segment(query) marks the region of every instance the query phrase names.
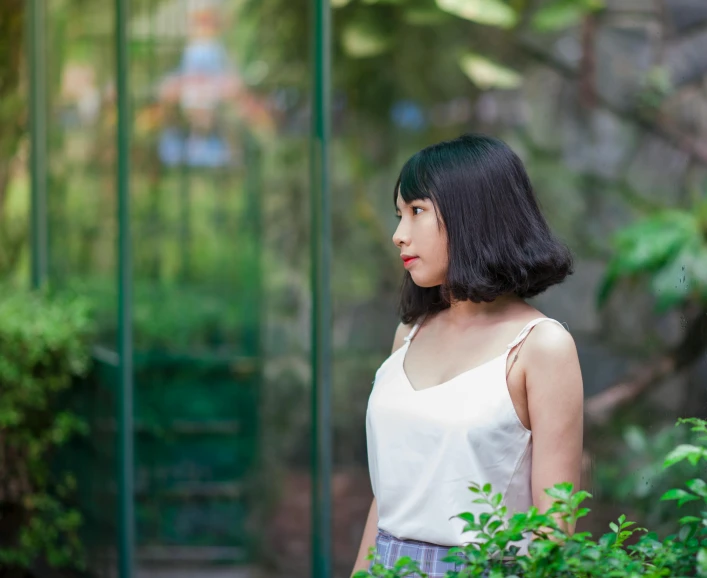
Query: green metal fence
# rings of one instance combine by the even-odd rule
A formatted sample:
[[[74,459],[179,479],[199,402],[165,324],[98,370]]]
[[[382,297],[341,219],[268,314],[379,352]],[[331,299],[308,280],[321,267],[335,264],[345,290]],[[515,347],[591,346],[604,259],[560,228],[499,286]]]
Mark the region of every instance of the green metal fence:
[[[110,18],[96,18],[97,28],[81,30],[77,41],[111,95],[91,122],[76,121],[73,109],[57,120],[47,112],[63,108],[56,100],[63,38],[70,26],[59,2],[27,0],[27,44],[31,105],[31,278],[35,288],[47,283],[82,291],[95,299],[100,328],[94,350],[94,371],[75,403],[91,424],[91,438],[78,443],[67,457],[79,473],[87,543],[96,567],[110,568],[114,559],[121,578],[134,577],[137,560],[248,562],[259,535],[248,523],[253,493],[251,474],[257,469],[262,362],[261,341],[261,154],[245,122],[235,121],[214,104],[206,130],[201,124],[205,113],[186,93],[188,58],[184,40],[159,33],[156,14],[180,3],[151,0],[113,0],[113,5],[84,5],[85,12],[109,10]],[[312,576],[330,577],[331,458],[330,421],[331,348],[329,174],[330,6],[326,0],[312,0],[311,244],[313,308],[312,331]],[[55,152],[83,149],[83,164],[60,166],[52,162]],[[149,119],[152,109],[159,109],[161,133]],[[215,166],[202,161],[210,155],[229,157]],[[205,12],[195,26],[215,26]],[[170,67],[177,71],[157,82],[155,76]],[[176,101],[169,96],[175,81],[182,91]],[[90,98],[79,113],[91,112]],[[85,81],[79,68],[74,83]],[[204,157],[198,150],[214,145]]]

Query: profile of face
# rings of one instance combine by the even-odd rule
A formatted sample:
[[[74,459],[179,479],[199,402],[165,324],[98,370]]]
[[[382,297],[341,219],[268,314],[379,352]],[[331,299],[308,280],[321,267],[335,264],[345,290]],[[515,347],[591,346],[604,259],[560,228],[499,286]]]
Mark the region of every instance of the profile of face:
[[[448,247],[447,234],[441,217],[431,199],[416,199],[408,203],[398,194],[396,200],[396,213],[399,218],[399,224],[393,236],[393,243],[399,248],[404,267],[408,270],[414,283],[420,287],[434,287],[443,284],[446,278],[448,263]]]

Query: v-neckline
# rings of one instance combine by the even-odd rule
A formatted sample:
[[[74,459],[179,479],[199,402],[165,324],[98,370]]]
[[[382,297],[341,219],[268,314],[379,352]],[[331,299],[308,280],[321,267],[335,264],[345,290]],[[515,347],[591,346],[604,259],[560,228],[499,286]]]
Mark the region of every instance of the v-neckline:
[[[429,390],[433,390],[450,384],[457,380],[461,377],[472,373],[502,359],[507,357],[509,349],[507,348],[503,353],[480,364],[464,371],[438,384],[420,389],[415,388],[410,379],[405,368],[405,361],[412,340],[408,340],[402,349],[401,362],[400,361],[401,372],[408,388],[414,393],[421,393]]]

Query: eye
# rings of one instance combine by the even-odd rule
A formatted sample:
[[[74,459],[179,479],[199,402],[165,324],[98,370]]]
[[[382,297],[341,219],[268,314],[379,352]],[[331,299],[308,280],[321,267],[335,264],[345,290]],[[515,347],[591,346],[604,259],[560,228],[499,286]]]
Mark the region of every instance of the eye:
[[[412,210],[413,215],[416,215],[423,211],[423,207],[413,206],[411,210]]]

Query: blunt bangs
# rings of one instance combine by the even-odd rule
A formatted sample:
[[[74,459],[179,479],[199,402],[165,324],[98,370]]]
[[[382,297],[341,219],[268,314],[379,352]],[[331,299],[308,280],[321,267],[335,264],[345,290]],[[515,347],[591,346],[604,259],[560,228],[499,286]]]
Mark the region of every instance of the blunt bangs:
[[[409,272],[405,272],[399,306],[401,321],[409,324],[424,315],[447,309],[453,301],[490,302],[501,296],[512,294],[524,299],[534,297],[572,273],[572,257],[568,248],[554,236],[541,212],[523,163],[503,141],[484,135],[469,134],[425,148],[412,156],[402,168],[395,190],[394,203],[399,193],[406,203],[416,200],[431,199],[447,232],[449,260],[445,282],[437,287],[425,288],[415,285]]]
[[[407,204],[417,200],[431,199],[432,197],[428,181],[428,173],[426,169],[426,159],[421,151],[411,157],[405,164],[402,169],[394,190],[393,201],[396,204],[398,193]]]

